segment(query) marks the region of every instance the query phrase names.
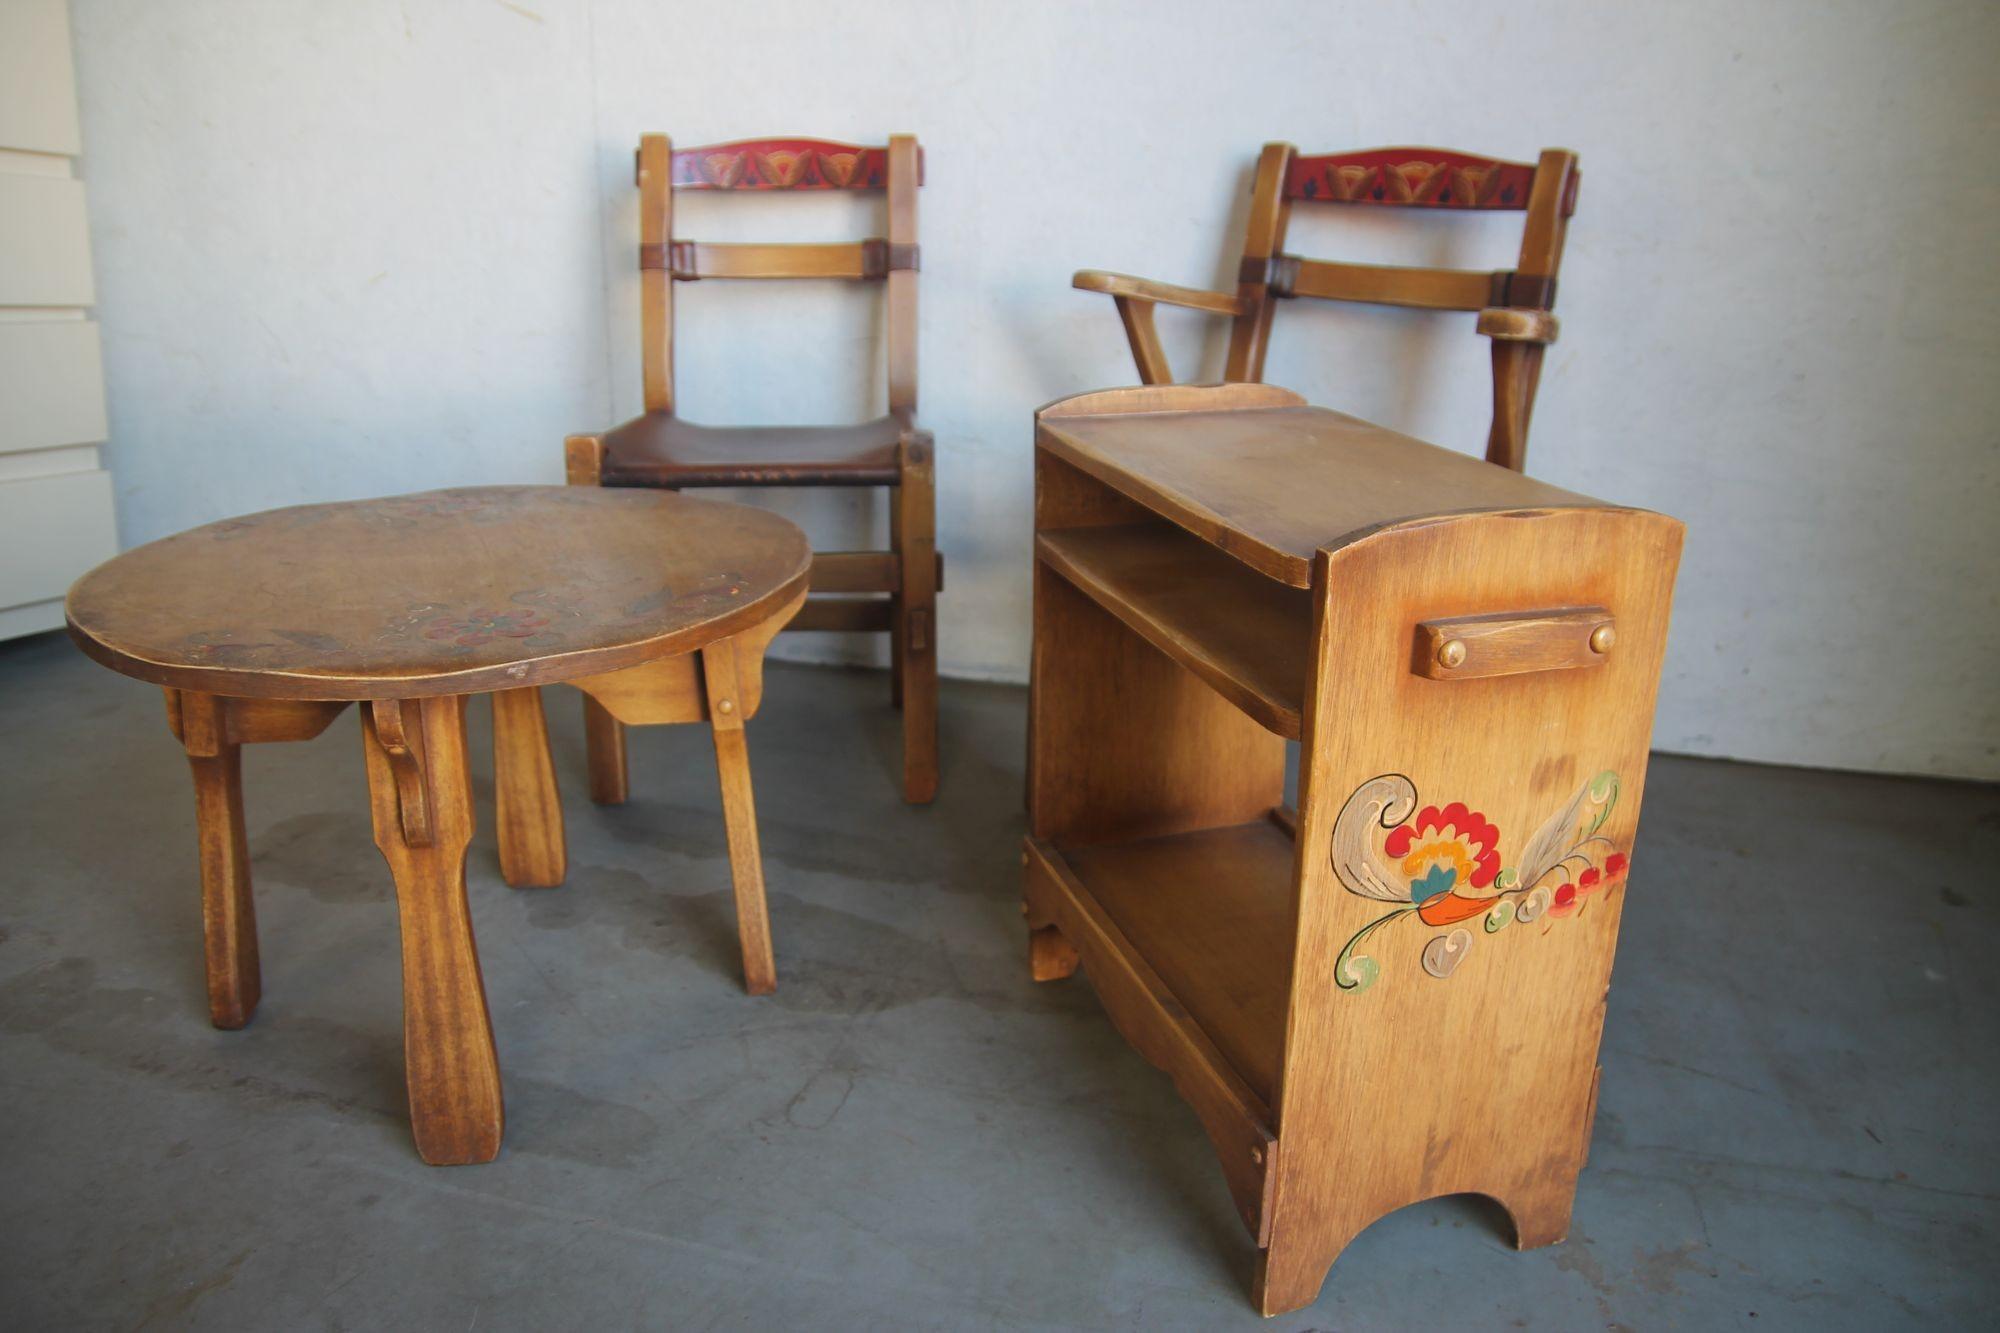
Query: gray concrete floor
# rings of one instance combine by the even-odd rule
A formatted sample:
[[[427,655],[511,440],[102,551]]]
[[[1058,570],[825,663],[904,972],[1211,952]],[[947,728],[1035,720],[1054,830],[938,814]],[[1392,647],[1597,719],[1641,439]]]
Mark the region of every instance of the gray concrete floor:
[[[1164,1080],[1116,1038],[1084,981],[1029,983],[1016,902],[1024,692],[948,684],[944,792],[933,809],[906,810],[895,796],[896,726],[881,675],[779,668],[751,739],[782,983],[769,999],[740,993],[712,757],[701,729],[656,729],[635,740],[633,803],[601,810],[585,801],[575,700],[550,692],[573,868],[563,890],[509,891],[497,877],[482,705],[473,736],[484,825],[468,859],[473,906],[506,1083],[507,1146],[483,1168],[424,1168],[406,1134],[395,905],[368,827],[356,724],[346,718],[315,743],[254,748],[245,765],[266,979],[263,1007],[249,1030],[218,1033],[204,1019],[190,789],[156,691],[94,667],[54,635],[0,646],[0,817],[7,872],[0,910],[0,1319],[9,1327],[289,1328],[1604,1328],[1994,1326],[2000,1079],[1996,968],[2000,790],[1659,758],[1653,770],[1609,1014],[1595,1146],[1567,1244],[1520,1255],[1498,1210],[1472,1199],[1435,1200],[1383,1219],[1347,1250],[1314,1308],[1261,1325],[1246,1299],[1252,1258],[1200,1129]]]

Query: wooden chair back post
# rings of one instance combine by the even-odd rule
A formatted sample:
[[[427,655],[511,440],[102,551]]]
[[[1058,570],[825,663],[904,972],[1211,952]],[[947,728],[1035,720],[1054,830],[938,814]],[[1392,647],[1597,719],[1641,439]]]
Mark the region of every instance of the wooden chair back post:
[[[1540,154],[1527,208],[1527,220],[1517,268],[1507,287],[1505,306],[1548,311],[1551,307],[1577,179],[1576,154],[1552,148]],[[1520,471],[1524,467],[1527,436],[1546,342],[1495,337],[1493,341],[1494,413],[1487,450],[1488,461]]]
[[[917,229],[917,193],[920,172],[918,144],[913,135],[893,135],[889,140],[887,179],[888,207],[888,238],[891,256],[908,255],[907,266],[892,265],[887,277],[887,360],[889,412],[907,422],[913,420],[917,406],[917,279],[919,267]]]
[[[1262,149],[1254,182],[1251,208],[1238,275],[1238,296],[1248,307],[1234,319],[1224,374],[1225,381],[1261,382],[1275,304],[1271,270],[1282,250],[1289,220],[1290,202],[1284,190],[1295,148],[1286,143],[1269,143]]]
[[[664,261],[672,237],[672,147],[668,135],[645,134],[637,153],[636,170],[641,196],[642,369],[645,411],[671,414],[674,402],[672,275]]]

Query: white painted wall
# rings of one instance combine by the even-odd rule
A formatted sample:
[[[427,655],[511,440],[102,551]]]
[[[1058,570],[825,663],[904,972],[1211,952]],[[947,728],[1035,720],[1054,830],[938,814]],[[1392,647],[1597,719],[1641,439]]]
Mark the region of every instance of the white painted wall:
[[[1250,164],[1266,138],[1314,149],[1427,142],[1526,158],[1550,143],[1578,149],[1586,173],[1529,460],[1535,473],[1569,487],[1678,514],[1691,525],[1656,742],[1667,749],[1819,765],[2000,777],[2000,537],[2000,374],[2000,183],[1991,166],[2000,131],[2000,6],[1962,3],[1345,3],[654,3],[648,0],[73,1],[122,533],[128,544],[241,509],[454,483],[558,479],[561,436],[626,417],[638,402],[631,151],[642,129],[667,129],[685,144],[780,131],[868,141],[907,128],[925,140],[922,418],[937,432],[948,587],[939,618],[948,671],[1020,680],[1028,648],[1030,410],[1044,400],[1133,378],[1111,305],[1067,286],[1082,265],[1213,284],[1232,273]],[[874,305],[854,290],[683,285],[682,402],[700,420],[783,421],[872,413],[880,396]],[[1465,318],[1299,306],[1282,311],[1269,376],[1323,402],[1469,450],[1481,448],[1487,421],[1485,347]],[[1399,241],[1378,216],[1301,219],[1296,251],[1505,266],[1512,238],[1492,219],[1442,218]],[[683,232],[805,239],[863,231],[855,205],[701,199],[683,207]],[[854,540],[881,516],[857,497],[807,493],[790,505],[823,540]],[[1221,344],[1164,312],[1169,338],[1214,375]],[[789,636],[791,652],[839,650],[820,636]]]

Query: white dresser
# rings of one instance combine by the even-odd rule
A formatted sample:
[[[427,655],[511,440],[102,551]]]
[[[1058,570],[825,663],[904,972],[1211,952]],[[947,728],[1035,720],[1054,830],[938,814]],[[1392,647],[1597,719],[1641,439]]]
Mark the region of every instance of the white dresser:
[[[61,626],[62,597],[70,581],[117,550],[110,477],[100,464],[98,447],[107,434],[99,327],[89,314],[95,298],[83,185],[74,166],[81,149],[67,11],[65,0],[0,0],[0,639]]]

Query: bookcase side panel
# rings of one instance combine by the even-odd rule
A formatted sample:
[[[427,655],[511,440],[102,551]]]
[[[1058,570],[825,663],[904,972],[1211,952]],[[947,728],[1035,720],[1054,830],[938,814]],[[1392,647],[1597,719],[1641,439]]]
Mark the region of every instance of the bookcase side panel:
[[[1315,571],[1318,659],[1304,714],[1298,845],[1300,920],[1278,1113],[1276,1210],[1256,1296],[1267,1315],[1310,1303],[1338,1251],[1373,1220],[1409,1203],[1456,1192],[1486,1193],[1509,1210],[1522,1248],[1562,1239],[1587,1145],[1604,1004],[1636,828],[1682,526],[1641,510],[1575,509],[1473,515],[1400,525],[1320,556]],[[1601,664],[1460,679],[1432,679],[1416,661],[1425,621],[1534,614],[1569,607],[1603,608],[1614,626]]]

